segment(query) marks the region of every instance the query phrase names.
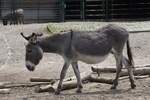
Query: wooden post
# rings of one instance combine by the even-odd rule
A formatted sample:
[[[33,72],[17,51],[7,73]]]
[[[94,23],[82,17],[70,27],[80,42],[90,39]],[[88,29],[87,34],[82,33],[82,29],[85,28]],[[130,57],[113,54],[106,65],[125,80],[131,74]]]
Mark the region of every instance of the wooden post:
[[[0,94],[6,94],[10,93],[10,90],[12,89],[8,88],[6,89],[0,89]]]
[[[77,81],[75,77],[75,76],[72,77],[64,79],[62,86],[62,90],[72,89],[77,87]],[[42,92],[55,92],[57,88],[58,84],[59,81],[58,81],[52,85],[50,85],[39,87],[35,89],[35,92],[39,92],[37,93]],[[79,75],[81,75],[81,79],[83,84],[88,82],[85,81],[88,81],[89,78],[91,74],[91,73],[84,72]]]
[[[90,75],[89,80],[91,82],[106,83],[107,84],[113,84],[113,79],[109,79],[98,77],[93,76],[95,75]]]
[[[100,72],[111,73],[116,73],[116,68],[97,68],[92,66],[91,69],[93,72],[102,73]]]
[[[135,76],[142,75],[150,75],[150,68],[145,68],[147,67],[141,68],[143,67],[139,68],[136,68],[133,72]],[[116,68],[95,68],[93,67],[91,68],[93,72],[108,72],[115,73],[116,71],[115,72]],[[128,76],[128,71],[122,70],[120,74],[120,77],[127,76]]]
[[[56,80],[52,79],[47,79],[35,77],[34,78],[30,78],[30,82],[49,82],[51,84],[55,83]]]

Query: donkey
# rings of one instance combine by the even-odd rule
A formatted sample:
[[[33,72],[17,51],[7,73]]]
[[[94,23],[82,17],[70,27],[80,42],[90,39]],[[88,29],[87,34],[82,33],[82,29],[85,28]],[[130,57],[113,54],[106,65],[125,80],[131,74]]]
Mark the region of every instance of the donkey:
[[[5,17],[4,15],[2,19],[3,21],[3,25],[7,25],[8,23],[8,21],[10,25],[15,24],[23,24],[24,22],[24,16],[23,11],[24,13],[23,9],[16,9],[16,10],[12,12],[5,15]]]
[[[52,36],[42,37],[41,38],[42,34],[31,33],[33,34],[29,36],[24,36],[22,32],[21,35],[29,42],[26,46],[26,56],[25,58],[26,62],[26,66],[29,71],[34,71],[36,65],[39,63],[43,56],[44,51],[45,52],[58,54],[62,56],[64,60],[64,64],[62,70],[61,69],[60,80],[57,89],[54,93],[59,94],[61,90],[63,79],[65,78],[66,72],[70,64],[72,65],[75,74],[77,79],[77,92],[82,92],[82,84],[79,70],[78,65],[78,61],[82,61],[89,64],[95,64],[104,61],[107,56],[111,53],[114,55],[116,62],[116,70],[117,70],[115,79],[114,80],[111,89],[116,89],[116,88],[118,84],[119,72],[120,74],[123,64],[124,64],[128,70],[129,77],[131,85],[132,90],[136,87],[134,80],[133,71],[134,64],[132,56],[132,53],[130,48],[129,37],[128,31],[116,25],[111,24],[106,26],[95,31],[77,31],[73,30],[64,32],[59,32],[61,33]],[[126,43],[127,47],[127,51],[128,59],[124,56],[123,55],[123,49]]]

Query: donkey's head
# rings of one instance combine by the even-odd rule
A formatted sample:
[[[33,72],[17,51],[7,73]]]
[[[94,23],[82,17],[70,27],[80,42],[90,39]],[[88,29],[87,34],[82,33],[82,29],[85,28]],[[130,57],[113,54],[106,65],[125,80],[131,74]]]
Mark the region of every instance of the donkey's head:
[[[28,42],[28,44],[26,46],[26,54],[25,58],[26,62],[26,66],[29,71],[34,71],[36,65],[39,64],[40,60],[41,60],[43,55],[43,51],[39,45],[38,38],[39,37],[43,35],[41,34],[32,33],[30,36],[25,37],[23,33],[20,34],[24,37],[22,38],[25,38]]]

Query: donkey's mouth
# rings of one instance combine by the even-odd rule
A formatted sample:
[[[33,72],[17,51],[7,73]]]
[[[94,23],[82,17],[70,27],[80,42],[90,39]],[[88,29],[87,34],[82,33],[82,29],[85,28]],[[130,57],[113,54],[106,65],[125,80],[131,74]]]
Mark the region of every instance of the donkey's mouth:
[[[35,69],[35,67],[31,66],[26,66],[29,71],[34,71]]]
[[[34,71],[35,69],[35,64],[29,61],[27,61],[26,64],[27,69],[30,71]]]

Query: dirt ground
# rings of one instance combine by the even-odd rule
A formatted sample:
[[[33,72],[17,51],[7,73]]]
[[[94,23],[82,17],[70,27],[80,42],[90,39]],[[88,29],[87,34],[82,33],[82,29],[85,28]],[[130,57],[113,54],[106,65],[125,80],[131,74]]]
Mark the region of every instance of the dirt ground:
[[[45,28],[47,24],[30,24],[26,25],[20,25],[4,26],[0,25],[0,60],[0,82],[12,82],[13,84],[24,83],[29,83],[29,79],[32,77],[51,78],[59,78],[59,74],[62,67],[63,61],[63,60],[59,55],[53,54],[44,54],[44,57],[34,72],[29,72],[25,67],[24,56],[25,58],[25,47],[24,45],[28,43],[21,37],[19,33],[23,31],[26,35],[30,34],[33,32],[45,32],[43,29]],[[137,88],[133,90],[131,89],[130,88],[129,80],[126,80],[120,81],[117,90],[110,90],[110,85],[99,83],[91,83],[85,84],[83,89],[83,93],[79,94],[75,93],[75,89],[63,91],[60,95],[54,95],[54,93],[47,93],[49,92],[41,93],[34,93],[35,87],[22,87],[12,88],[9,94],[0,94],[0,100],[149,100],[150,98],[150,78],[145,79],[136,80],[136,82]],[[130,41],[131,45],[134,55],[135,65],[138,66],[150,65],[149,61],[150,55],[150,35],[147,31],[147,33],[138,33],[130,34]],[[114,59],[111,54],[107,60],[102,63],[101,63],[94,66],[103,67],[115,67],[115,64]],[[80,72],[86,71],[90,71],[90,67],[93,65],[89,65],[81,62],[79,64],[80,68]],[[73,76],[74,74],[72,68],[70,68],[67,73],[66,77]]]

